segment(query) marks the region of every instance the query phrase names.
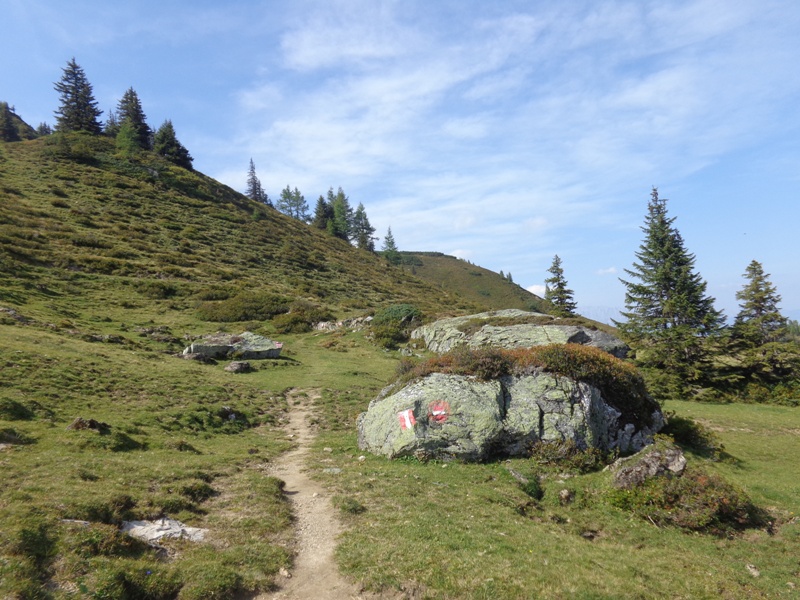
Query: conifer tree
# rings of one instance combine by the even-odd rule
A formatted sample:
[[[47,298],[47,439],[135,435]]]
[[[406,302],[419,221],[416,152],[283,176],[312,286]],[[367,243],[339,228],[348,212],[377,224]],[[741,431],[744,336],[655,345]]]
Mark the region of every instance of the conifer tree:
[[[73,58],[69,61],[60,81],[54,84],[56,90],[60,95],[60,107],[55,113],[57,121],[56,129],[61,132],[84,131],[94,134],[99,134],[103,128],[98,120],[102,112],[97,107],[97,103],[94,98],[92,88],[83,70]]]
[[[333,235],[346,241],[350,241],[352,237],[352,227],[353,211],[348,198],[340,186],[334,196],[331,188],[328,193],[328,197],[332,208],[333,214],[332,225]]]
[[[193,160],[189,152],[178,140],[171,120],[166,120],[158,129],[154,137],[153,150],[158,154],[177,165],[189,170],[193,169],[192,162]]]
[[[268,196],[264,190],[258,177],[257,177],[254,163],[251,157],[248,171],[246,195],[252,200],[272,206],[272,204]]]
[[[135,140],[138,146],[143,149],[151,149],[151,140],[152,132],[146,121],[146,117],[143,111],[141,103],[137,94],[131,86],[124,94],[120,100],[117,107],[117,119],[120,126],[128,121],[131,125],[135,134]]]
[[[741,291],[736,293],[736,299],[740,301],[740,311],[736,316],[733,328],[735,337],[745,340],[749,345],[758,346],[781,339],[785,331],[787,320],[780,312],[778,307],[781,297],[769,279],[769,274],[765,274],[762,265],[753,259],[746,269],[744,276],[748,282]]]
[[[664,396],[681,397],[690,392],[698,391],[711,376],[709,361],[712,352],[705,339],[718,333],[724,321],[724,315],[713,307],[714,298],[706,295],[706,283],[694,269],[695,256],[687,251],[680,233],[673,225],[675,218],[667,215],[666,199],[659,198],[657,189],[653,187],[644,226],[641,228],[645,235],[632,268],[624,270],[632,281],[621,280],[626,289],[625,301],[626,311],[622,312],[625,322],[615,322],[623,336],[636,352],[636,361],[643,370],[655,392]]]
[[[374,252],[375,248],[374,241],[375,228],[370,225],[364,206],[360,202],[353,216],[352,227],[352,236],[355,243],[358,248]]]
[[[112,110],[108,114],[108,116],[104,126],[104,133],[109,136],[113,137],[117,136],[120,130],[120,124],[116,112]]]
[[[306,223],[310,221],[310,217],[308,213],[308,206],[303,195],[296,186],[293,191],[288,184],[285,189],[281,191],[280,196],[276,203],[277,210],[289,216],[297,219]]]
[[[0,141],[13,142],[21,139],[16,126],[12,118],[12,111],[7,102],[0,102]]]
[[[50,126],[45,122],[41,122],[36,129],[36,134],[41,137],[53,134]]]
[[[545,280],[545,300],[549,301],[554,307],[554,311],[557,316],[566,317],[576,316],[576,312],[577,305],[573,299],[573,291],[567,287],[567,281],[565,279],[560,257],[556,254],[548,271],[552,275]]]
[[[324,197],[320,195],[317,201],[312,221],[312,225],[317,228],[324,230],[328,230],[328,224],[333,220],[333,213],[332,206],[326,202]]]
[[[383,255],[390,264],[396,265],[400,264],[402,258],[400,254],[391,230],[391,227],[389,227],[382,246],[382,251]]]

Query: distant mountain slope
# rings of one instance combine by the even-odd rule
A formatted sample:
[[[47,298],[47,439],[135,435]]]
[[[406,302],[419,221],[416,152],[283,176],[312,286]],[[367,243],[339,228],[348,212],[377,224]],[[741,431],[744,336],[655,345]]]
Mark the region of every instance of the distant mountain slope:
[[[548,312],[547,303],[542,299],[494,272],[449,255],[435,252],[401,252],[404,267],[406,271],[450,293],[482,307],[486,310],[512,308],[542,312]]]

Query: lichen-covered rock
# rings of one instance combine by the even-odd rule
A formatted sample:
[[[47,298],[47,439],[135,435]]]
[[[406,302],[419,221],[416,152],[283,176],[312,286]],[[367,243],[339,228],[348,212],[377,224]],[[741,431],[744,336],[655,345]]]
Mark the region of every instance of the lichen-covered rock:
[[[597,347],[619,358],[627,356],[628,348],[621,340],[610,334],[595,328],[581,325],[565,324],[563,320],[545,314],[512,309],[508,309],[439,320],[434,323],[420,327],[412,332],[411,339],[422,339],[429,350],[439,353],[449,352],[458,346],[464,345],[473,348],[489,345],[504,348],[524,348],[555,343],[574,343]]]
[[[504,377],[490,381],[480,381],[471,376],[434,373],[410,383],[395,393],[376,398],[358,420],[359,448],[389,457],[419,456],[481,460],[497,454],[510,456],[525,455],[533,444],[542,441],[572,441],[579,448],[619,449],[624,452],[636,451],[652,441],[653,436],[663,425],[662,414],[654,402],[650,408],[653,413],[644,422],[624,414],[605,399],[596,387],[561,376],[540,372],[529,375]]]
[[[668,476],[681,476],[686,468],[687,462],[681,449],[674,444],[662,441],[633,456],[619,459],[608,468],[614,472],[613,484],[619,488],[628,489],[641,485],[647,480],[655,477]]]
[[[483,382],[470,378],[435,373],[423,379],[413,382],[391,396],[374,400],[366,413],[360,415],[358,421],[359,447],[390,457],[415,455],[462,458],[468,460],[484,459],[501,441],[505,399],[501,384],[497,381]]]
[[[280,357],[282,349],[282,344],[251,332],[244,332],[237,335],[222,333],[213,334],[193,343],[183,351],[183,355],[198,355],[212,359],[233,356],[245,360],[255,360]]]

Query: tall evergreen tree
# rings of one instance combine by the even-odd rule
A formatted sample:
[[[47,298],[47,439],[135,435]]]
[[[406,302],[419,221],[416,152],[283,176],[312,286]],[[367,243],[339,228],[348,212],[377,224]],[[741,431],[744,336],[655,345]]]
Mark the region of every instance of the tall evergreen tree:
[[[332,207],[321,194],[317,201],[312,221],[312,225],[317,228],[324,230],[328,230],[328,225],[333,219],[333,211]]]
[[[769,274],[765,274],[763,266],[753,259],[746,269],[744,276],[748,282],[741,291],[736,293],[736,299],[740,301],[740,310],[736,317],[733,328],[735,337],[746,340],[749,345],[759,346],[769,342],[775,342],[782,338],[787,324],[787,319],[781,315],[778,307],[781,297],[769,279]]]
[[[548,271],[552,275],[545,280],[545,299],[551,303],[557,316],[565,317],[576,316],[577,305],[573,298],[574,292],[567,287],[567,282],[564,276],[563,268],[561,266],[562,262],[559,256],[555,254],[551,266]]]
[[[92,88],[83,70],[73,58],[68,63],[59,82],[54,84],[56,90],[60,95],[60,107],[55,113],[57,121],[56,129],[61,132],[84,131],[94,134],[99,134],[102,128],[98,119],[102,113],[97,107]]]
[[[624,272],[635,281],[621,280],[626,289],[625,301],[626,311],[622,312],[625,321],[616,323],[622,335],[636,352],[636,362],[643,368],[655,392],[667,396],[680,396],[696,390],[710,378],[709,364],[710,350],[704,339],[718,333],[724,321],[724,315],[713,307],[714,298],[706,295],[706,282],[694,270],[695,256],[687,251],[680,233],[673,225],[675,218],[667,215],[666,199],[659,198],[657,189],[653,187],[643,230],[645,238],[636,255],[638,262]]]
[[[264,190],[258,177],[257,177],[254,163],[251,157],[248,171],[247,186],[245,193],[252,200],[272,206],[272,204],[268,196]]]
[[[400,254],[390,227],[389,227],[382,246],[382,251],[383,255],[390,264],[396,265],[400,264],[402,258]]]
[[[289,216],[304,222],[309,222],[310,218],[308,211],[308,206],[303,195],[296,186],[293,191],[288,184],[285,189],[281,191],[280,196],[276,203],[277,210]]]
[[[7,102],[0,102],[0,141],[12,142],[21,140],[19,133],[12,117],[12,111]]]
[[[146,117],[143,111],[141,103],[135,90],[131,87],[124,93],[117,106],[117,119],[120,125],[129,122],[134,130],[136,144],[143,149],[151,149],[151,140],[152,132],[149,126],[146,122]]]
[[[353,211],[348,198],[340,186],[334,196],[331,188],[328,193],[328,197],[332,208],[333,214],[332,225],[333,235],[349,242],[352,237],[352,227]]]
[[[116,112],[112,110],[113,111],[109,111],[104,127],[104,133],[109,136],[113,137],[117,136],[120,130],[120,124]]]
[[[156,132],[154,136],[153,150],[158,154],[177,165],[190,170],[194,169],[192,165],[193,160],[188,150],[177,139],[174,127],[170,119],[165,121]]]
[[[374,238],[375,228],[370,225],[364,206],[360,202],[353,215],[352,228],[352,234],[354,242],[358,248],[374,252],[375,248],[375,236]]]

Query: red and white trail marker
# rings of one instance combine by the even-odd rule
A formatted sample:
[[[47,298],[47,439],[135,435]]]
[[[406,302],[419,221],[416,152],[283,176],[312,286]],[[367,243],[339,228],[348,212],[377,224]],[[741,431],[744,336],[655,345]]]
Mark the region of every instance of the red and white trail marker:
[[[398,417],[401,429],[404,430],[412,428],[416,425],[416,420],[413,413],[413,409],[408,409],[402,411],[398,413]]]
[[[442,400],[432,402],[429,406],[429,420],[435,423],[443,423],[448,419],[450,410],[449,403]]]

